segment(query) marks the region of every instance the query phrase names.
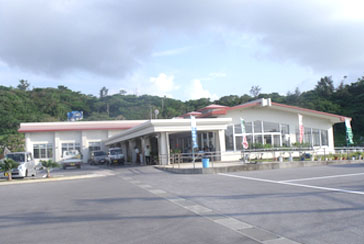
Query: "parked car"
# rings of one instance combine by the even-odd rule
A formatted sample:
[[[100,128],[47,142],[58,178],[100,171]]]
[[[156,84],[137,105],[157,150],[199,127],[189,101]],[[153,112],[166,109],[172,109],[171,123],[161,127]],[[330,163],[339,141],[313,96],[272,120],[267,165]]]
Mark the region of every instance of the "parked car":
[[[62,166],[63,169],[65,169],[68,167],[74,167],[81,168],[82,160],[81,154],[80,154],[78,150],[71,150],[69,151],[64,151],[63,154],[63,159],[59,162]]]
[[[124,154],[122,153],[122,149],[120,148],[110,148],[108,152],[108,156],[110,164],[116,163],[117,164],[124,164],[125,158],[124,159]]]
[[[103,151],[93,151],[92,153],[91,151],[91,156],[89,162],[92,165],[99,164],[103,164],[108,163],[109,159],[107,153]]]
[[[11,159],[19,163],[19,166],[15,169],[12,170],[12,176],[15,177],[21,177],[34,176],[37,174],[36,165],[31,153],[29,152],[12,152],[14,153],[9,153],[5,155],[6,160],[7,159]]]

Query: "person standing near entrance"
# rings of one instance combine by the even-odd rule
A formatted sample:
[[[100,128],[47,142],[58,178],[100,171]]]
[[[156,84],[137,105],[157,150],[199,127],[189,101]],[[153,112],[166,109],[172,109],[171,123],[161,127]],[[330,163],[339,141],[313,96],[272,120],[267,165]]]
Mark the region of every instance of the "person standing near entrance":
[[[139,164],[140,164],[140,161],[139,150],[137,146],[135,146],[134,151],[135,149],[136,159],[136,163]]]
[[[144,153],[146,161],[146,164],[149,165],[150,163],[150,157],[151,151],[148,144],[147,146],[146,144],[146,147]]]

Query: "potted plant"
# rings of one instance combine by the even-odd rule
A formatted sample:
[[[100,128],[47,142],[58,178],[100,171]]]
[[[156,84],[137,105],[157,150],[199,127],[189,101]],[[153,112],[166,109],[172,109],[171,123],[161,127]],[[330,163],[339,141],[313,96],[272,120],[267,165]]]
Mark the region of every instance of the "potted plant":
[[[49,161],[42,160],[44,161],[41,161],[42,166],[46,169],[47,173],[47,178],[51,178],[50,171],[53,167],[54,168],[60,167],[60,164],[57,163],[52,161],[53,160],[47,160]]]

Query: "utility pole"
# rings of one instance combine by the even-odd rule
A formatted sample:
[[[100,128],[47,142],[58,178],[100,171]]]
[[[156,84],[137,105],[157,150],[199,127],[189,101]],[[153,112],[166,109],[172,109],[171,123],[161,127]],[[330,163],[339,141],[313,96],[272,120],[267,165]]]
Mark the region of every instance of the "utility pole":
[[[166,97],[165,95],[162,99],[162,107],[161,111],[162,109],[161,114],[164,119],[164,100]]]

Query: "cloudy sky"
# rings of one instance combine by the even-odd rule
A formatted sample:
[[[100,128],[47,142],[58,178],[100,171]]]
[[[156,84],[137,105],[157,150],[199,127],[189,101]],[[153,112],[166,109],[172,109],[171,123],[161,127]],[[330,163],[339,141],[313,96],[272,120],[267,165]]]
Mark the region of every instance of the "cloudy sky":
[[[207,97],[213,99],[232,94],[237,95],[248,94],[253,85],[260,86],[265,93],[276,92],[284,94],[298,87],[301,91],[312,89],[321,76],[332,76],[337,85],[345,76],[349,77],[344,82],[349,83],[364,75],[364,1],[344,0],[258,0],[186,0],[182,1],[154,0],[0,0],[0,85],[17,86],[19,78],[28,80],[32,87],[56,87],[60,84],[84,93],[97,95],[104,85],[109,89],[109,94],[117,93],[122,89],[132,94],[149,94],[172,97],[183,100]]]

